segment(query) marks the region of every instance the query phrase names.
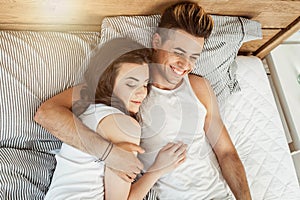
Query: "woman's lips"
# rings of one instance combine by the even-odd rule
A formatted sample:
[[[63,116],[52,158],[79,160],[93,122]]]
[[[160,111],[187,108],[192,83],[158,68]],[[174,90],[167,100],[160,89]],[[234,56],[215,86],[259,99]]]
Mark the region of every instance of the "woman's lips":
[[[132,100],[131,102],[135,104],[140,105],[141,103],[141,101],[136,101]]]

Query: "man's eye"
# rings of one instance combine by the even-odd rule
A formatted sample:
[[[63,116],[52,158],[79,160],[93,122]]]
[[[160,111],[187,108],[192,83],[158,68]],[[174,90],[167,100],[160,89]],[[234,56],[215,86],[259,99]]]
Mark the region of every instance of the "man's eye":
[[[180,56],[184,56],[184,54],[183,53],[175,52],[174,53],[175,55]]]
[[[190,57],[191,62],[192,61],[195,61],[199,58],[197,57]]]

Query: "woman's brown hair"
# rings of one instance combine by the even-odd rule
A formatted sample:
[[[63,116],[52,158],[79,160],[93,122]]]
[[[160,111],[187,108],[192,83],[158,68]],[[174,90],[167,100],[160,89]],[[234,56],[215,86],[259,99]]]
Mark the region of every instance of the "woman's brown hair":
[[[83,113],[87,108],[91,104],[98,104],[100,103],[117,108],[127,114],[129,114],[121,100],[116,97],[113,93],[114,86],[116,78],[118,75],[119,69],[123,63],[131,63],[140,64],[149,63],[151,55],[151,50],[146,48],[140,44],[129,39],[122,38],[118,38],[110,41],[106,43],[101,47],[94,50],[91,57],[87,61],[88,67],[84,75],[85,85],[80,92],[81,99],[75,103],[73,107],[73,111],[77,116]]]

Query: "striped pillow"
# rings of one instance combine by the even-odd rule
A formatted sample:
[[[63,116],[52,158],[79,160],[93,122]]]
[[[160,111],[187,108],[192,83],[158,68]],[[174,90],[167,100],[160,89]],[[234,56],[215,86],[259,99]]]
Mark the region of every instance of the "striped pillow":
[[[61,143],[47,131],[33,121],[35,112],[41,103],[52,96],[80,82],[85,68],[81,66],[90,52],[100,41],[100,33],[96,32],[77,32],[71,33],[49,32],[11,31],[0,31],[0,134],[1,138],[0,143],[0,193],[1,199],[42,199],[50,184],[50,182],[55,165],[55,158],[48,152],[54,149],[59,148]]]
[[[233,93],[240,90],[238,83],[235,76],[236,65],[234,61],[237,55],[238,51],[242,44],[244,42],[261,38],[261,28],[260,23],[240,17],[218,16],[212,15],[214,22],[214,27],[211,36],[205,41],[204,48],[195,68],[192,73],[203,76],[209,80],[218,98],[219,103],[224,103],[228,96]],[[100,43],[102,44],[116,37],[128,37],[133,39],[147,47],[151,47],[151,40],[160,19],[160,15],[153,15],[151,16],[121,16],[104,18],[101,29],[101,38]]]

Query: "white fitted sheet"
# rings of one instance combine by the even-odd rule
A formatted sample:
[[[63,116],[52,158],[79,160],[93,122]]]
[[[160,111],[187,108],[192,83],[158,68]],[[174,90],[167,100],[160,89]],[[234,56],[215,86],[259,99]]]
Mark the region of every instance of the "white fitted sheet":
[[[224,122],[236,147],[245,168],[253,200],[277,199],[284,200],[300,199],[300,191],[295,170],[279,115],[268,79],[263,66],[262,62],[259,58],[252,56],[248,57],[240,56],[237,59],[238,68],[237,73],[237,77],[241,88],[241,92],[231,95],[225,105],[220,108]]]

